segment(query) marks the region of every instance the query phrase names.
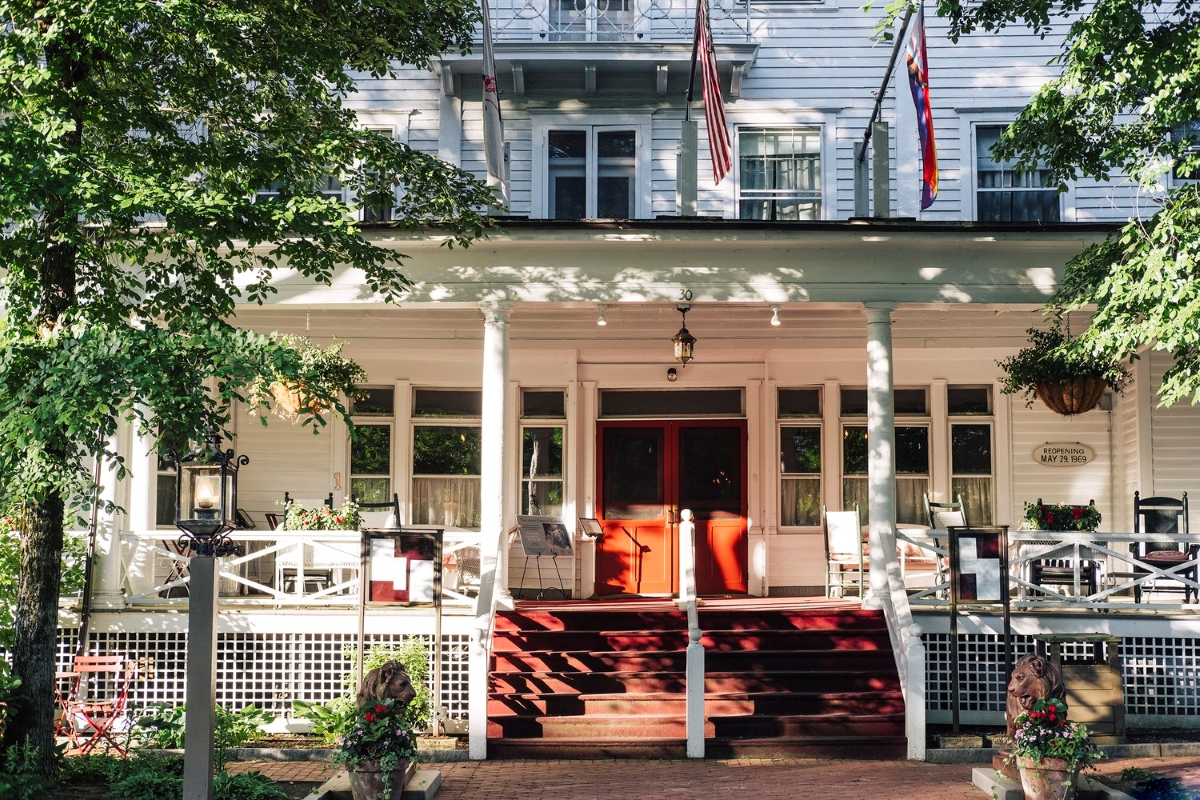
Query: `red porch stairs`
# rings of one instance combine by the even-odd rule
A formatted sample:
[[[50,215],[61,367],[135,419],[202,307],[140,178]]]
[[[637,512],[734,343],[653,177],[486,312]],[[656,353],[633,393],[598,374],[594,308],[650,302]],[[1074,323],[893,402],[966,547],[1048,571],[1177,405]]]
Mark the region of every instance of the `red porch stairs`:
[[[685,688],[686,616],[667,601],[634,599],[603,602],[521,602],[514,611],[498,611],[493,642],[493,663],[489,681],[488,719],[489,757],[502,758],[684,757],[686,749]],[[700,619],[705,649],[705,753],[710,757],[785,755],[855,758],[902,758],[906,754],[903,699],[883,614],[838,601],[748,598],[701,601]]]

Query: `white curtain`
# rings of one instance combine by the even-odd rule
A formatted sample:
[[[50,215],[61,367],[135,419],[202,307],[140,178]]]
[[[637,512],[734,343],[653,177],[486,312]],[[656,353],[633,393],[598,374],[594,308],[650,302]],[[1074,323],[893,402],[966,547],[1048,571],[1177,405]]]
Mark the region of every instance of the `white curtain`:
[[[478,476],[459,477],[418,477],[413,479],[413,516],[414,524],[444,527],[478,529],[480,525],[480,480]]]

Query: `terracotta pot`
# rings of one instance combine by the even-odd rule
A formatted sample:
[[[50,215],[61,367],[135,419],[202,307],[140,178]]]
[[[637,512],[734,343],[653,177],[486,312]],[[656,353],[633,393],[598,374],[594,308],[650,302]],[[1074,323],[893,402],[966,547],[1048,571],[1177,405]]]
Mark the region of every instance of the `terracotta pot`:
[[[1106,387],[1104,380],[1098,377],[1085,376],[1062,383],[1039,382],[1035,386],[1035,392],[1045,405],[1053,411],[1064,416],[1076,415],[1090,410],[1098,405]]]
[[[349,775],[353,800],[401,800],[407,782],[415,773],[415,762],[402,762],[391,773],[390,792],[385,793],[383,775],[377,762],[364,762],[349,771]]]
[[[1067,761],[1062,759],[1044,758],[1039,763],[1030,758],[1017,756],[1017,763],[1026,800],[1074,800],[1079,769],[1070,769]]]

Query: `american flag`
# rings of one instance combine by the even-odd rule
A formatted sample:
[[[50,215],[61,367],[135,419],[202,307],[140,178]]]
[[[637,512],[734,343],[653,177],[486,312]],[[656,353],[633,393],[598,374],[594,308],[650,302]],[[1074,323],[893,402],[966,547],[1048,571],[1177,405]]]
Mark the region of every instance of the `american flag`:
[[[732,147],[724,112],[720,86],[720,79],[710,30],[707,0],[698,0],[696,23],[696,34],[697,50],[701,68],[706,125],[715,185],[720,183],[732,168]]]

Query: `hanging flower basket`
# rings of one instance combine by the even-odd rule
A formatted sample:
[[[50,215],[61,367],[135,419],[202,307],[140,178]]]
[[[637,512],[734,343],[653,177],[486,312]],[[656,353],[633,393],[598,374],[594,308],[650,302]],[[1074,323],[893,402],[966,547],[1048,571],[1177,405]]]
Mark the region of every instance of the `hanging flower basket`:
[[[281,418],[287,420],[295,420],[304,405],[304,386],[300,384],[278,381],[271,383],[270,388],[275,405],[277,415]],[[323,413],[329,410],[328,405],[322,403],[309,401],[313,409],[318,413]]]
[[[1061,320],[1057,320],[1047,329],[1031,328],[1027,330],[1028,345],[1008,358],[996,362],[1004,373],[1001,389],[1004,394],[1023,394],[1029,407],[1038,398],[1054,412],[1066,416],[1081,414],[1096,407],[1107,388],[1119,394],[1129,379],[1129,374],[1118,360],[1104,353],[1096,353],[1075,348]]]
[[[1095,376],[1082,376],[1059,383],[1041,381],[1034,384],[1034,390],[1040,400],[1051,410],[1061,415],[1071,416],[1083,413],[1097,407],[1108,385],[1103,378]]]

